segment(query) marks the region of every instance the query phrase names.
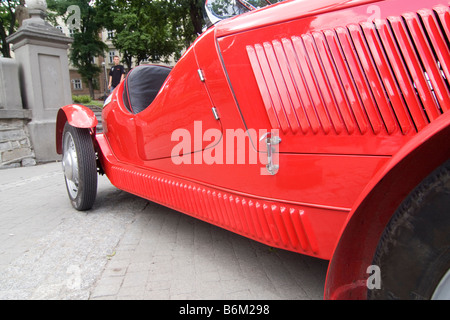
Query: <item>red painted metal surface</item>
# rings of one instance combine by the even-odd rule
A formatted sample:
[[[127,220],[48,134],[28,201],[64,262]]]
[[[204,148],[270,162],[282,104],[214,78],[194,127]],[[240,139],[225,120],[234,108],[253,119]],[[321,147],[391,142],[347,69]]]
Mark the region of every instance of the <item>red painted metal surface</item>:
[[[340,241],[333,254],[333,258],[330,263],[326,282],[324,298],[329,299],[365,299],[367,294],[367,267],[372,264],[374,254],[380,237],[392,214],[411,190],[421,182],[431,171],[450,158],[450,148],[446,147],[450,133],[450,113],[445,113],[434,122],[432,126],[428,126],[418,133],[413,139],[403,146],[399,152],[393,156],[390,162],[381,170],[377,174],[357,199],[354,207],[348,218],[346,225],[339,237]]]
[[[122,103],[123,83],[114,90],[111,101],[103,110],[103,132],[95,137],[102,168],[113,184],[119,188],[272,246],[334,261],[334,252],[341,238],[347,239],[346,227],[360,220],[370,224],[375,217],[358,210],[361,203],[370,206],[362,197],[377,189],[383,175],[395,180],[386,170],[410,155],[411,150],[433,140],[433,133],[442,135],[448,125],[450,61],[448,44],[450,39],[450,11],[447,3],[437,0],[426,2],[415,0],[407,1],[328,0],[324,1],[287,1],[220,22],[198,38],[172,70],[152,104],[138,114],[131,114]],[[271,129],[281,140],[276,150],[279,168],[275,175],[267,174],[267,146],[260,138]],[[352,275],[343,277],[330,271],[331,288],[326,297],[340,297],[338,291],[350,292],[347,281]],[[344,249],[336,260],[356,264],[369,261]],[[367,249],[372,254],[383,226],[378,220],[376,230],[368,234]],[[429,160],[415,178],[423,175],[437,163]],[[404,192],[413,187],[413,179],[405,179]],[[418,147],[419,161],[428,161]],[[352,270],[363,270],[363,265],[356,265]],[[353,231],[358,237],[366,237],[361,233]],[[359,273],[355,280],[363,282]],[[430,142],[428,148],[438,147]]]
[[[230,190],[188,179],[184,179],[167,173],[147,168],[142,168],[121,163],[115,158],[104,136],[99,134],[97,138],[100,147],[103,151],[102,164],[105,172],[113,184],[122,189],[203,220],[269,245],[316,256],[328,256],[333,248],[333,243],[323,234],[324,230],[318,230],[313,226],[321,223],[321,219],[331,220],[335,224],[342,224],[346,216],[345,210],[329,208],[316,208],[309,206],[263,198]]]
[[[95,115],[92,110],[84,106],[75,104],[71,104],[63,107],[58,110],[56,122],[56,150],[58,154],[62,154],[62,136],[64,128],[64,124],[67,122],[71,125],[80,128],[87,128],[95,130],[98,123],[98,121]]]
[[[98,122],[97,118],[92,110],[84,106],[75,104],[71,104],[64,107],[59,110],[58,117],[63,116],[62,111],[67,118],[67,122],[73,126],[81,128],[94,128],[97,126]]]

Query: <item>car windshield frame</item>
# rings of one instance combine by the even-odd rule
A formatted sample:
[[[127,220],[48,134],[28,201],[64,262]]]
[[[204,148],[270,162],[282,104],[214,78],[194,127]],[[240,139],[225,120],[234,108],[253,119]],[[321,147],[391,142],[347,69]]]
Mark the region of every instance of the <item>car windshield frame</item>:
[[[280,1],[281,0],[206,0],[205,5],[206,13],[212,25],[220,21],[251,11],[267,6],[268,6]]]

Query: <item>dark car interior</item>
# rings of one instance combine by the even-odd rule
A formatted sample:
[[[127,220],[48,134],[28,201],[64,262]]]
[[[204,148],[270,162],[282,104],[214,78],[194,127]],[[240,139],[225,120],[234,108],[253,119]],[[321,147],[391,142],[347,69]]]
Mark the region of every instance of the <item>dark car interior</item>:
[[[131,113],[136,114],[146,109],[153,101],[171,70],[170,67],[155,65],[141,65],[136,67],[129,72],[124,83],[123,100],[126,107]]]

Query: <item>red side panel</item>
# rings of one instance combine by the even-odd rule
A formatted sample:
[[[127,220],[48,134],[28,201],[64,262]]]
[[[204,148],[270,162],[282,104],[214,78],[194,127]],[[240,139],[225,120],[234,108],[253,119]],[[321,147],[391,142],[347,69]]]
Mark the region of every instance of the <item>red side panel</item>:
[[[335,240],[347,216],[348,211],[343,209],[314,207],[291,202],[283,202],[255,196],[221,188],[189,179],[181,178],[157,170],[128,165],[118,161],[112,153],[108,143],[103,134],[97,134],[97,141],[102,151],[101,156],[102,167],[110,180],[116,187],[190,215],[197,218],[266,244],[272,246],[322,258],[328,259],[335,245]],[[324,226],[323,221],[328,221]]]

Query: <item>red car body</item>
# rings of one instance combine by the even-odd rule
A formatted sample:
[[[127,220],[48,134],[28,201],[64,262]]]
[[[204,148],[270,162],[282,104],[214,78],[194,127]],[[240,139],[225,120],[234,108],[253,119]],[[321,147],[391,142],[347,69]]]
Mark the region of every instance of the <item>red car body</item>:
[[[287,1],[221,21],[208,29],[196,40],[172,69],[152,103],[140,113],[131,113],[124,104],[124,81],[113,92],[102,113],[103,132],[96,132],[97,119],[88,108],[76,105],[61,107],[57,123],[57,148],[60,153],[64,124],[90,129],[100,169],[119,188],[268,245],[324,259],[330,260],[324,296],[328,299],[364,299],[367,293],[367,271],[383,231],[396,209],[409,193],[432,171],[450,158],[450,93],[448,85],[450,62],[448,43],[450,36],[450,13],[448,5],[441,0],[420,1],[325,0],[321,1]],[[272,160],[267,158],[267,148],[273,148]],[[274,164],[271,171],[266,164]]]

